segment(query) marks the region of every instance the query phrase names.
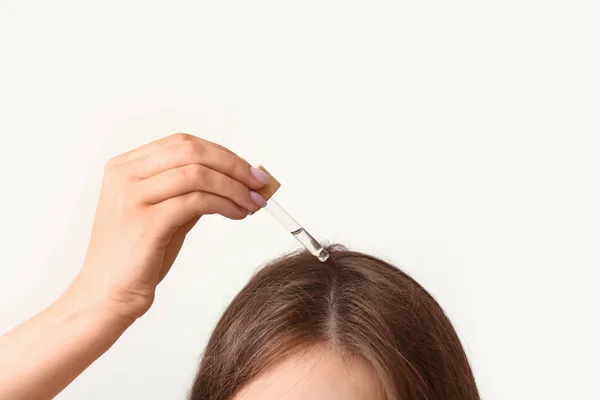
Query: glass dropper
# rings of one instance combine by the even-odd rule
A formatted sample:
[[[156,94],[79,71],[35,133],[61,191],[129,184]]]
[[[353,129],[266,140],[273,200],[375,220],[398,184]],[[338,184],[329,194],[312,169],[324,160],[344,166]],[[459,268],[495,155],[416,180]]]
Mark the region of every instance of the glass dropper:
[[[272,216],[280,222],[282,226],[288,230],[309,252],[315,256],[322,262],[326,261],[329,256],[328,252],[323,247],[317,240],[313,237],[295,220],[271,197],[267,202],[267,206],[265,208]]]
[[[272,198],[273,194],[278,190],[281,185],[263,166],[256,167],[266,174],[270,180],[269,184],[257,191],[260,194],[267,200],[266,210],[308,250],[312,254],[322,262],[328,260],[329,254],[317,240],[312,236],[295,220]]]

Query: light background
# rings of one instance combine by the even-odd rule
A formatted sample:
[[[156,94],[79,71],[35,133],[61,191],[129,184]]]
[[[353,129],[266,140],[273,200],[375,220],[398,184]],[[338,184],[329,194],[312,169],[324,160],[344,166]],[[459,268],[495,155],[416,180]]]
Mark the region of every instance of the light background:
[[[84,257],[103,166],[108,158],[175,131],[192,133],[227,146],[254,163],[265,165],[285,184],[276,197],[314,236],[388,258],[409,272],[436,296],[460,332],[484,399],[598,399],[599,320],[600,214],[599,174],[600,90],[600,1],[331,1],[29,1],[0,1],[0,248],[0,333],[8,330],[54,300],[74,277]],[[62,399],[184,399],[205,342],[224,307],[262,263],[299,245],[263,211],[240,223],[209,216],[194,230],[169,277],[160,286],[154,307],[120,341],[57,398]]]

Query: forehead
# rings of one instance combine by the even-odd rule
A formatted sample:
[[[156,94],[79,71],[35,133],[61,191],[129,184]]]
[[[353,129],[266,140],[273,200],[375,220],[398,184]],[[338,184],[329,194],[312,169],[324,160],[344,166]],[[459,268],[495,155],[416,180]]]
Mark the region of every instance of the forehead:
[[[330,351],[318,348],[311,348],[294,354],[284,360],[253,380],[235,396],[233,400],[274,400],[278,399],[293,400],[384,400],[378,380],[372,368],[362,359],[355,357],[342,357]]]

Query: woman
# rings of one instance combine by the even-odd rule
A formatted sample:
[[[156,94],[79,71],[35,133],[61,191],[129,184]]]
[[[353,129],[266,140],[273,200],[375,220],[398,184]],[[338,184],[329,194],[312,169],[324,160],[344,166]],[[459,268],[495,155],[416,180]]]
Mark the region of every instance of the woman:
[[[339,248],[330,248],[331,257],[324,265],[305,252],[278,259],[258,273],[234,300],[223,316],[211,338],[192,389],[191,399],[348,399],[477,399],[478,395],[469,365],[455,332],[441,309],[422,287],[400,271],[378,259]],[[0,399],[51,399],[108,349],[133,322],[144,314],[153,303],[156,286],[165,277],[178,254],[186,236],[202,215],[216,213],[232,219],[242,219],[266,205],[266,200],[254,191],[268,184],[268,177],[226,148],[189,135],[177,134],[116,157],[107,164],[89,247],[82,269],[67,290],[54,304],[0,338]]]
[[[437,303],[419,284],[396,268],[374,257],[333,246],[327,249],[331,255],[325,264],[306,251],[290,255],[274,261],[261,270],[235,298],[219,322],[209,342],[192,390],[191,400],[326,399],[355,400],[380,399],[477,399],[478,395],[470,367],[455,331]]]

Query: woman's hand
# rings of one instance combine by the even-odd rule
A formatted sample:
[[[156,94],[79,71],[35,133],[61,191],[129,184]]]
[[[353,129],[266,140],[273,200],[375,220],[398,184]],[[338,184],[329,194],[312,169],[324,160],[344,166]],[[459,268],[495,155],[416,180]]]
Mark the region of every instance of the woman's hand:
[[[242,219],[266,204],[266,200],[252,190],[262,188],[269,180],[266,175],[226,148],[190,135],[176,134],[116,157],[107,163],[86,260],[80,273],[66,293],[73,301],[104,303],[112,312],[133,320],[144,314],[152,304],[156,287],[169,271],[182,246],[186,235],[203,214],[220,214],[231,219]]]
[[[186,235],[202,215],[217,213],[232,219],[241,219],[267,203],[254,190],[269,182],[265,175],[225,148],[189,135],[177,134],[116,157],[107,164],[104,180],[87,255],[83,268],[69,288],[57,301],[35,316],[0,337],[0,399],[50,400],[107,350],[136,319],[145,313],[153,302],[156,286],[168,272],[182,245]]]

